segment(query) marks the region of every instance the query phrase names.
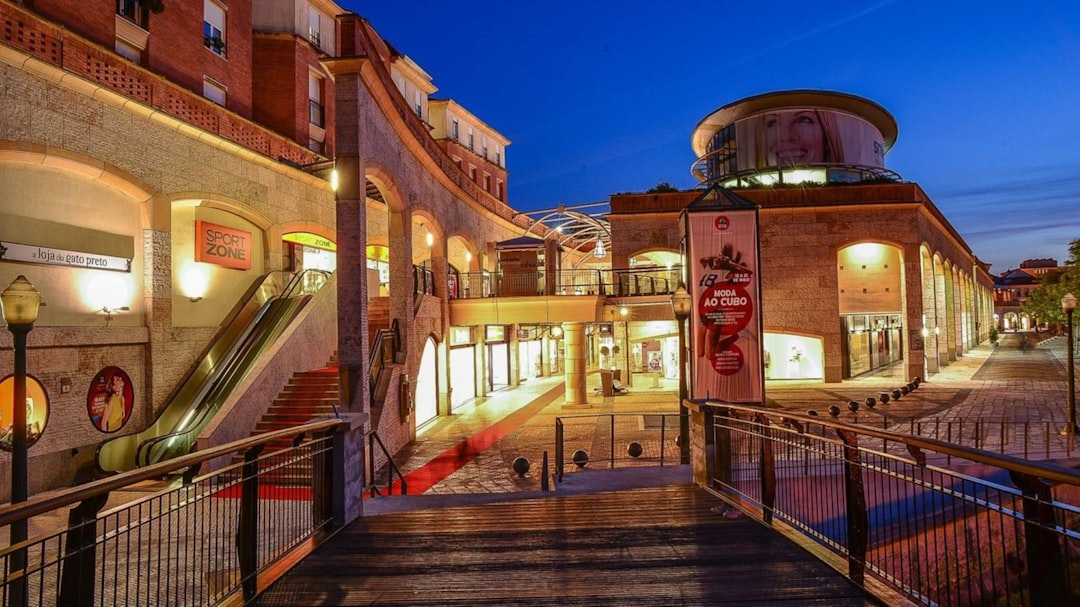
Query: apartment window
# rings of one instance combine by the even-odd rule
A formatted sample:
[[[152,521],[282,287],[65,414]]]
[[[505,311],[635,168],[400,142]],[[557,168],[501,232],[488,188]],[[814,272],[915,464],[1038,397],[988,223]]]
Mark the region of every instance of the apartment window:
[[[140,27],[144,29],[148,29],[149,15],[149,10],[144,3],[137,0],[117,0],[117,6],[116,10],[117,14],[133,22]]]
[[[223,106],[226,105],[227,94],[227,90],[225,86],[209,78],[204,78],[204,83],[203,96]]]
[[[468,147],[470,151],[475,151],[474,142],[474,134],[471,127],[468,134]]]
[[[225,35],[226,27],[226,12],[223,6],[211,0],[204,0],[204,46],[216,54],[225,57],[226,41]]]
[[[308,9],[309,14],[308,35],[309,40],[314,46],[319,47],[321,42],[321,15],[313,6],[309,6]]]
[[[457,118],[452,118],[452,125],[451,136],[454,141],[459,141],[459,122]]]
[[[496,187],[495,196],[500,200],[504,200],[503,191],[503,182],[496,180]]]
[[[418,91],[414,91],[414,106],[415,112],[418,117],[423,117],[422,112],[421,93]]]
[[[323,79],[314,73],[309,73],[309,123],[322,128],[325,126],[325,121],[324,108],[322,103],[323,95]]]
[[[500,166],[502,166],[501,150],[497,149],[495,152],[495,163]]]
[[[485,160],[489,159],[488,158],[488,143],[485,135],[482,139],[482,154]]]
[[[319,154],[325,154],[325,143],[321,141],[311,138],[307,146],[310,150]]]
[[[486,174],[485,174],[483,178],[483,186],[484,190],[490,192],[490,176]]]
[[[469,170],[469,175],[470,179],[474,182],[476,182],[476,169],[475,167],[470,165]]]

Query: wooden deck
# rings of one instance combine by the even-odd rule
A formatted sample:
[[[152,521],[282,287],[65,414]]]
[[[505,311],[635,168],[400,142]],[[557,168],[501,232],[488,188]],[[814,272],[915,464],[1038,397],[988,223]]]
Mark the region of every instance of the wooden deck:
[[[347,527],[301,562],[263,595],[261,605],[466,605],[470,606],[663,605],[816,605],[845,606],[882,605],[790,541],[744,516],[731,520],[718,513],[719,499],[688,484],[577,495],[557,495],[506,502],[420,510],[365,517]]]

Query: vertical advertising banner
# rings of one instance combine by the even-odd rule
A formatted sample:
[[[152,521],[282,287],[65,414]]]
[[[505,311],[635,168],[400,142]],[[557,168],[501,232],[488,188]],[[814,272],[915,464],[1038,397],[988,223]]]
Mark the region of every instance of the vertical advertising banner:
[[[756,210],[732,209],[688,213],[688,264],[690,268],[690,286],[694,304],[691,311],[691,323],[693,338],[693,384],[692,399],[709,399],[735,403],[763,403],[762,341],[760,315],[760,290]]]

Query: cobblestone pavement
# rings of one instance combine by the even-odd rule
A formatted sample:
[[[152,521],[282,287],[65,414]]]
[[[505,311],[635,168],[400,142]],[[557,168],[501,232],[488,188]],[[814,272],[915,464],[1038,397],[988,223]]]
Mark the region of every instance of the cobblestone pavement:
[[[1066,341],[1062,336],[1039,340],[1029,333],[1026,347],[1020,348],[1020,334],[1005,334],[997,346],[983,345],[964,353],[902,398],[870,408],[865,406],[865,398],[902,387],[901,366],[838,384],[769,381],[766,391],[769,406],[804,412],[813,409],[824,417],[833,404],[841,406],[839,419],[904,432],[916,432],[984,448],[1039,459],[1059,459],[1078,456],[1078,451],[1058,433],[1066,421]],[[569,435],[587,425],[584,449],[590,453],[592,468],[603,466],[609,453],[626,461],[623,422],[619,422],[615,448],[611,443],[610,413],[634,415],[637,420],[647,419],[641,413],[678,414],[677,380],[634,375],[629,394],[605,398],[594,393],[600,382],[598,373],[589,375],[588,404],[566,405],[560,377],[531,380],[519,387],[476,399],[419,431],[417,442],[399,456],[405,473],[416,470],[441,453],[526,406],[534,412],[466,464],[430,488],[427,494],[451,494],[538,491],[541,487],[544,452],[549,456],[549,470],[554,471],[555,420],[562,417]],[[675,448],[677,421],[668,420],[664,450],[669,462],[678,463]],[[516,457],[525,457],[531,462],[529,473],[519,477],[510,466]],[[642,442],[647,455],[656,456],[661,445]],[[848,409],[849,400],[862,404],[856,413]]]

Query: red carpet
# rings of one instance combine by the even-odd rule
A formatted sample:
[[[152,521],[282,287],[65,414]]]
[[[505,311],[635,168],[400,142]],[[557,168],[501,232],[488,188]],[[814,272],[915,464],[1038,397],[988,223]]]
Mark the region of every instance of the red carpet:
[[[465,439],[436,457],[422,467],[405,475],[409,495],[420,495],[467,464],[507,435],[525,423],[564,392],[565,388],[561,383],[529,404],[515,411],[497,423],[472,436]],[[400,481],[394,483],[390,494],[400,494]]]

